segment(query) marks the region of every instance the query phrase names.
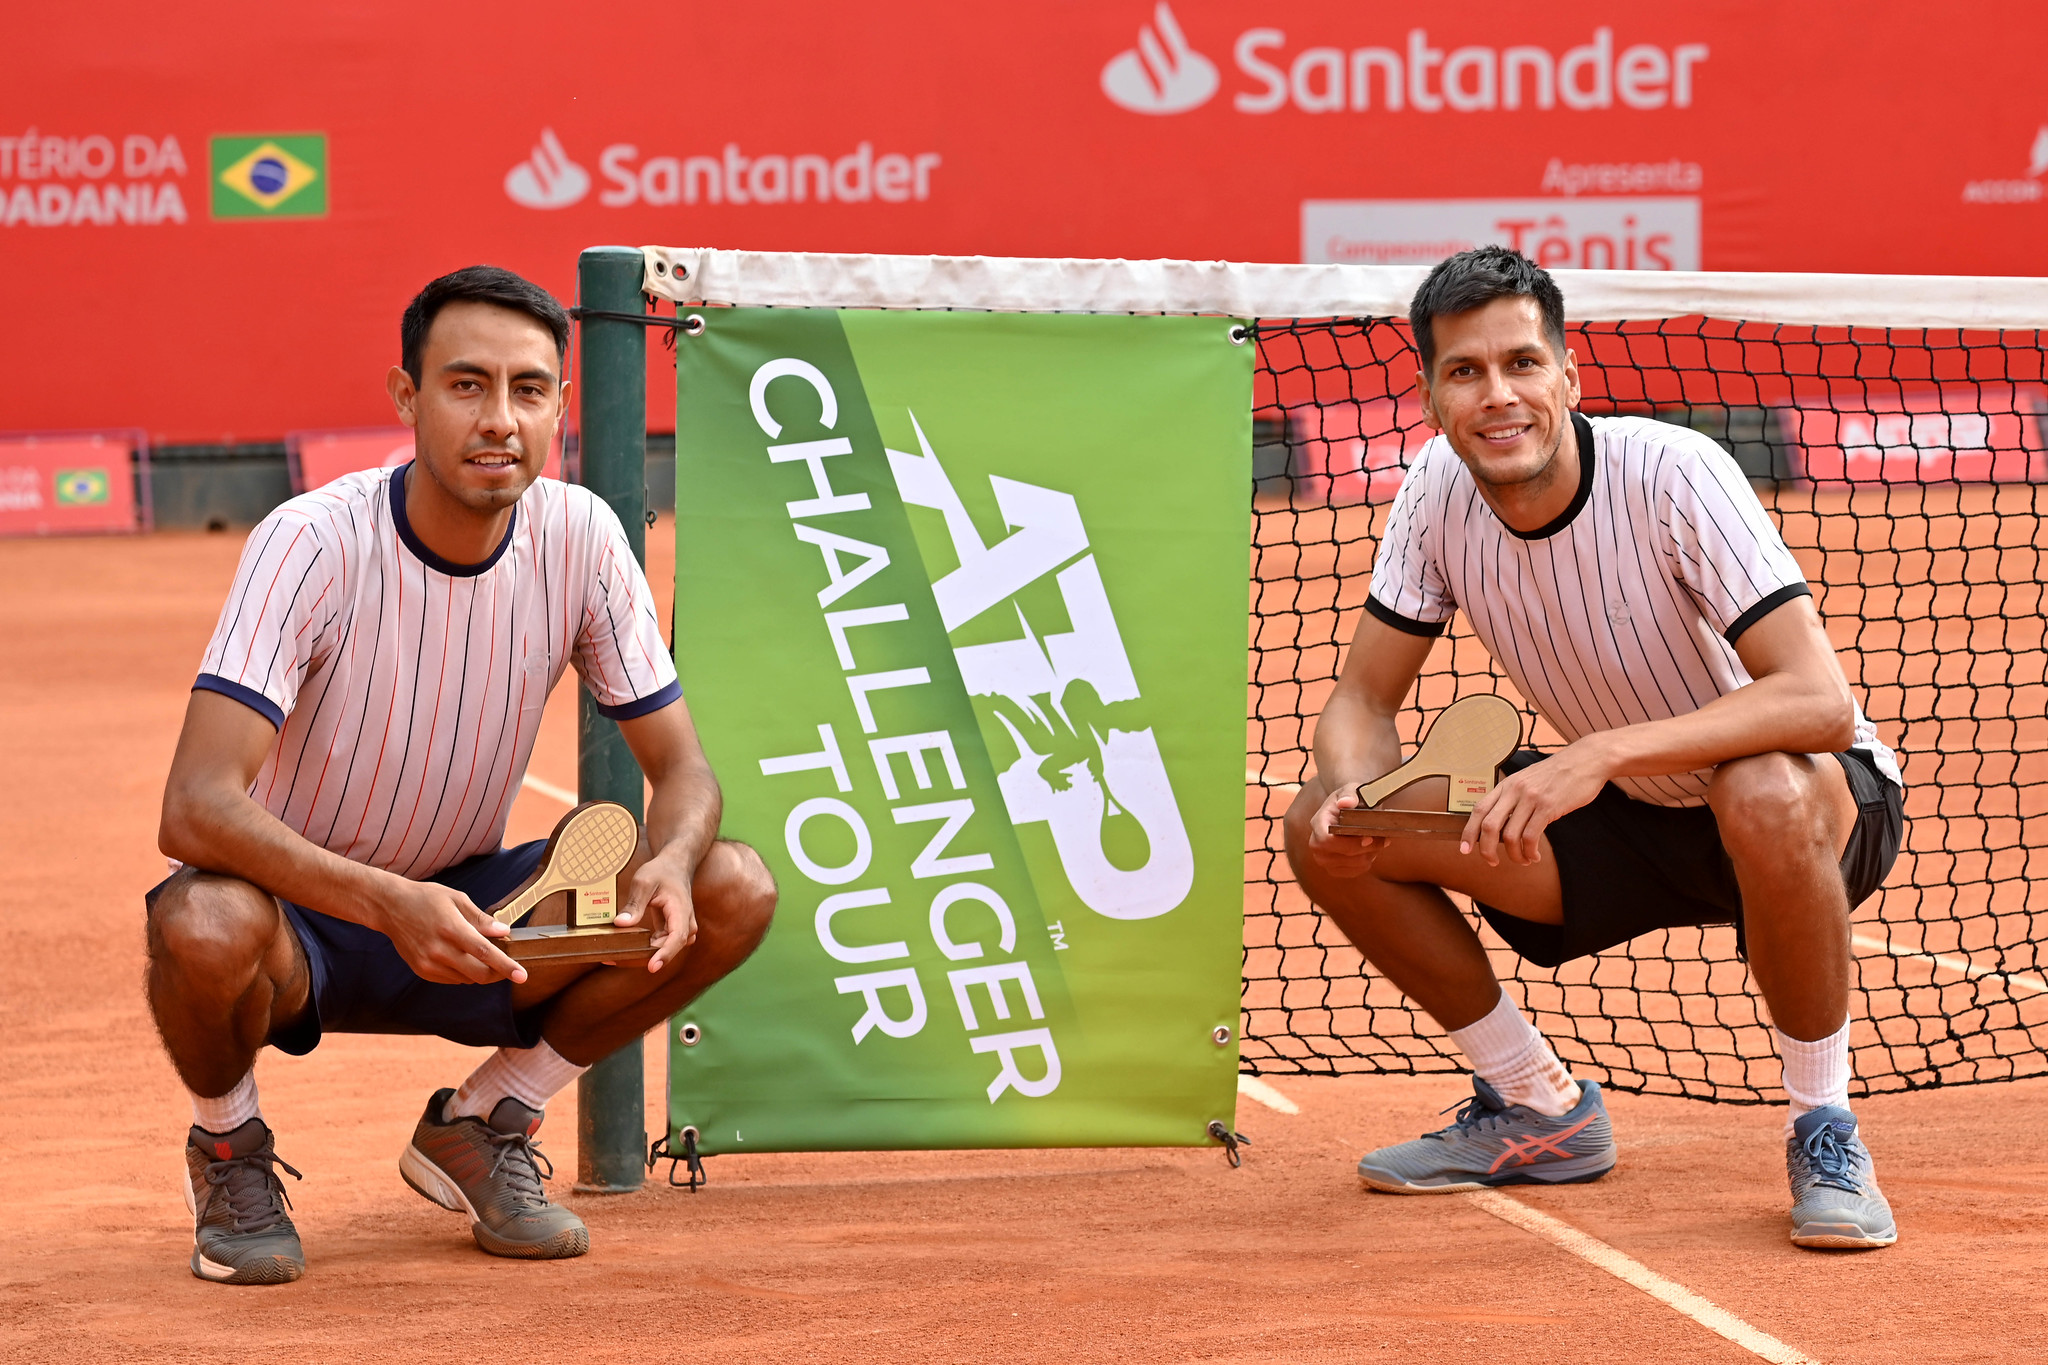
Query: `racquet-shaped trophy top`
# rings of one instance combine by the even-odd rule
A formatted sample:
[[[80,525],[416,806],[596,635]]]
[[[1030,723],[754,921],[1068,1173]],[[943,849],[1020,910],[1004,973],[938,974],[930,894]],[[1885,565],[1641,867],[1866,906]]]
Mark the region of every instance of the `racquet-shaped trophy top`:
[[[510,924],[545,897],[561,890],[577,891],[577,921],[586,922],[611,919],[615,877],[631,858],[638,841],[638,823],[628,810],[616,802],[600,801],[581,804],[562,818],[551,835],[534,876],[493,915],[498,921]]]
[[[1435,718],[1413,757],[1387,774],[1357,787],[1358,809],[1339,812],[1332,825],[1337,831],[1379,837],[1455,837],[1465,824],[1465,816],[1494,785],[1498,768],[1520,743],[1523,730],[1521,713],[1513,704],[1494,694],[1480,694],[1457,700]],[[1431,778],[1448,778],[1448,810],[1410,811],[1383,808],[1380,804],[1410,785]]]
[[[1363,806],[1374,806],[1410,783],[1429,777],[1485,773],[1489,778],[1520,742],[1522,727],[1521,713],[1509,702],[1494,694],[1479,694],[1458,700],[1439,714],[1425,734],[1414,756],[1391,772],[1358,788],[1358,798]]]

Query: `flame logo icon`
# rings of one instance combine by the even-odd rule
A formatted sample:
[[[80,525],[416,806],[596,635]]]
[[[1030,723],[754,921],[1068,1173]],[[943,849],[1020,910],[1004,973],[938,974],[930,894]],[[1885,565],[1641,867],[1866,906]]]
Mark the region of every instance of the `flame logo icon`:
[[[1101,78],[1102,91],[1116,104],[1134,112],[1159,115],[1188,111],[1206,103],[1218,89],[1219,77],[1214,63],[1190,48],[1168,4],[1163,0],[1155,7],[1152,25],[1140,27],[1137,48],[1119,53],[1104,66]]]
[[[591,181],[587,170],[569,158],[552,129],[544,128],[529,158],[517,164],[507,173],[504,184],[508,196],[518,204],[535,209],[565,208],[579,202],[588,192]]]
[[[2043,125],[2038,132],[2031,151],[2031,164],[2027,174],[2032,177],[2039,177],[2048,172],[2048,125]]]

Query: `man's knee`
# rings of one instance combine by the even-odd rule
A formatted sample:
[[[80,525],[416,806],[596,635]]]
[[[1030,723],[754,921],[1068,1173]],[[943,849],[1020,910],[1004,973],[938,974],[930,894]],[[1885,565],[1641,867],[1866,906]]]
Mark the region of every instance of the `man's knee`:
[[[778,893],[772,873],[752,847],[736,841],[720,840],[715,843],[699,869],[698,910],[700,932],[714,935],[720,949],[732,956],[735,963],[750,955],[764,938],[772,921]]]
[[[148,951],[153,964],[200,967],[227,975],[257,965],[275,940],[280,912],[274,899],[261,889],[238,879],[185,870],[176,875],[150,906],[148,916]]]
[[[1808,757],[1775,752],[1726,761],[1717,768],[1709,786],[1708,803],[1714,813],[1723,844],[1734,858],[1804,852],[1809,844],[1826,850],[1832,843],[1827,806]]]

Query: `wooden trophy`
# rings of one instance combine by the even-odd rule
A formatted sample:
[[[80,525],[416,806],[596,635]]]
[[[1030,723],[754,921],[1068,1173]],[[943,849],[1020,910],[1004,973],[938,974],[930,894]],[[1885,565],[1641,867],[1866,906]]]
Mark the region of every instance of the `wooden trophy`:
[[[1436,717],[1413,757],[1392,771],[1357,788],[1359,807],[1338,812],[1331,824],[1334,832],[1383,838],[1459,839],[1471,812],[1496,783],[1500,764],[1515,750],[1522,738],[1522,714],[1509,702],[1496,695],[1480,694],[1457,700]]]
[[[629,861],[638,843],[638,823],[626,808],[612,801],[580,803],[556,824],[533,876],[492,912],[494,918],[508,926],[551,894],[568,892],[566,923],[513,927],[510,939],[497,941],[506,954],[527,967],[644,960],[652,956],[651,931],[645,927],[620,928],[613,925],[617,910],[617,875]]]

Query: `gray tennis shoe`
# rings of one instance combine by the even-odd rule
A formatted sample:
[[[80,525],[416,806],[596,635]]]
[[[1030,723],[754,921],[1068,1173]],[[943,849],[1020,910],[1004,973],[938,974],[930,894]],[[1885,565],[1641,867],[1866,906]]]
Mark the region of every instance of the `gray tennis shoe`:
[[[1857,1133],[1857,1119],[1847,1108],[1826,1105],[1796,1119],[1792,1136],[1787,1142],[1787,1165],[1793,1202],[1791,1240],[1799,1246],[1824,1249],[1860,1249],[1890,1246],[1897,1240],[1897,1227],[1888,1203],[1876,1184],[1873,1159]]]
[[[273,1135],[261,1118],[252,1118],[229,1133],[217,1134],[193,1125],[188,1134],[184,1196],[194,1218],[194,1247],[190,1262],[191,1272],[200,1279],[229,1284],[280,1284],[298,1280],[306,1269],[302,1246],[288,1212],[289,1203],[275,1167],[299,1178],[299,1172],[275,1156]]]
[[[484,1251],[497,1256],[537,1259],[570,1258],[588,1252],[588,1229],[575,1213],[548,1200],[541,1177],[554,1174],[534,1139],[544,1114],[509,1096],[498,1101],[488,1121],[469,1116],[443,1121],[453,1089],[441,1089],[432,1096],[399,1163],[403,1180],[422,1196],[443,1207],[469,1215],[475,1240]]]
[[[1563,1116],[1551,1117],[1521,1105],[1506,1103],[1484,1079],[1473,1077],[1474,1096],[1460,1107],[1451,1125],[1419,1139],[1369,1152],[1357,1165],[1359,1177],[1367,1187],[1389,1193],[1426,1194],[1476,1190],[1504,1185],[1584,1183],[1602,1177],[1614,1167],[1617,1157],[1609,1119],[1597,1083],[1581,1080],[1579,1102]]]

